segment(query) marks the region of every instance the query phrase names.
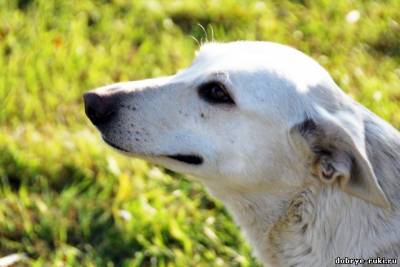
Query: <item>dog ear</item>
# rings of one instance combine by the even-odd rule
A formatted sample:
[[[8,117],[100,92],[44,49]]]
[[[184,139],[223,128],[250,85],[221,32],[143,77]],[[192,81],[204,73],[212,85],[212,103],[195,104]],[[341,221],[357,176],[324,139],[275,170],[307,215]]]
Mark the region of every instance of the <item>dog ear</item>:
[[[351,195],[355,196],[378,206],[388,208],[390,205],[385,195],[378,182],[366,153],[363,130],[349,123],[344,123],[328,115],[324,115],[317,118],[309,118],[294,126],[290,131],[290,139],[295,148],[307,156],[310,171],[312,175],[316,177],[324,184],[329,184],[338,183],[342,190]]]

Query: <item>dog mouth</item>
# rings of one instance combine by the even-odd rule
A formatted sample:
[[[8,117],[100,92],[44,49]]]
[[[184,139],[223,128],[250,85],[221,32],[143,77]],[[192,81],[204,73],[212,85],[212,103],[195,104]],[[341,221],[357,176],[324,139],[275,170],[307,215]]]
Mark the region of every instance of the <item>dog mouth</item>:
[[[178,161],[188,164],[195,165],[201,165],[203,162],[204,161],[202,157],[197,155],[187,154],[174,154],[170,155],[165,155],[165,157]],[[103,136],[103,140],[110,146],[118,150],[129,153],[131,152],[114,143],[110,141]]]
[[[200,156],[196,155],[192,155],[188,154],[189,155],[183,154],[176,154],[172,155],[167,155],[166,157],[188,164],[197,165],[199,165],[203,163],[203,158]]]
[[[106,143],[110,146],[116,149],[124,152],[129,152],[127,153],[131,152],[121,147],[110,141],[103,136],[102,137],[105,142]]]

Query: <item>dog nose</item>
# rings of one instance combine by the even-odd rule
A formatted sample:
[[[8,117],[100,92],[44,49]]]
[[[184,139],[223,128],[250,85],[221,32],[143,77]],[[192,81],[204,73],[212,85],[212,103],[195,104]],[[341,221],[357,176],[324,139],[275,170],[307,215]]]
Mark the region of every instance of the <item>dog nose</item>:
[[[96,125],[103,124],[109,121],[113,116],[116,112],[113,97],[109,95],[99,94],[95,92],[88,92],[84,94],[84,98],[85,112],[88,117],[92,122],[92,123]]]

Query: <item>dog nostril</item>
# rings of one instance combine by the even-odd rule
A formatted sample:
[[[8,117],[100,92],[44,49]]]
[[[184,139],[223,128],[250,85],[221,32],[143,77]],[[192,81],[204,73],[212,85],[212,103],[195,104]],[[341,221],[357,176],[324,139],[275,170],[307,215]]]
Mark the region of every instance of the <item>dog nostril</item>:
[[[94,124],[98,124],[103,123],[109,120],[110,119],[114,112],[110,111],[106,113],[97,112],[96,110],[90,107],[88,109],[87,107],[86,113],[89,118]]]
[[[106,123],[112,118],[115,113],[115,105],[113,105],[112,98],[111,96],[107,96],[96,94],[98,93],[90,92],[84,95],[85,111],[86,114],[93,124],[97,125]]]

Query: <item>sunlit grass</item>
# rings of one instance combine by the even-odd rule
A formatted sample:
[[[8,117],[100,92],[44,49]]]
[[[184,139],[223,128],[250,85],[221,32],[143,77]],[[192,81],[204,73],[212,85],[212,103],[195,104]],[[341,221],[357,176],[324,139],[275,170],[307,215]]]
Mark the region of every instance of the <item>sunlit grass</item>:
[[[212,200],[199,184],[187,181],[181,176],[147,164],[142,161],[123,158],[105,146],[84,117],[81,96],[84,91],[108,83],[171,74],[189,64],[198,45],[192,37],[200,42],[208,40],[227,41],[242,39],[275,41],[291,45],[311,55],[329,70],[336,81],[345,91],[396,126],[400,127],[400,1],[248,1],[218,0],[196,1],[126,1],[122,0],[78,1],[17,0],[0,2],[0,257],[14,253],[25,253],[28,258],[26,265],[41,266],[188,266],[256,266],[256,261],[252,257],[238,230],[221,204]]]

